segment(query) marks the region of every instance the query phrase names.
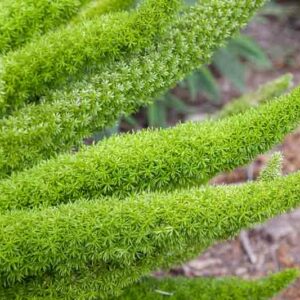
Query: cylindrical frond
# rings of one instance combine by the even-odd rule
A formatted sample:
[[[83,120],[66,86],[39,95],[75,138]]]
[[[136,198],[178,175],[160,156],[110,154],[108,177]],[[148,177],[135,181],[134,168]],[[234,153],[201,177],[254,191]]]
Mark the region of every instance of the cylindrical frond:
[[[88,201],[83,199],[71,204],[62,205],[58,207],[39,210],[8,212],[0,217],[0,253],[0,279],[3,285],[1,289],[5,293],[4,285],[10,290],[17,291],[24,281],[26,289],[35,290],[37,296],[58,294],[68,288],[70,299],[81,299],[72,296],[72,285],[81,284],[87,277],[94,278],[94,287],[102,297],[117,293],[121,289],[144,274],[162,266],[166,267],[190,258],[217,241],[233,237],[243,228],[248,227],[296,207],[300,204],[300,172],[267,182],[263,181],[236,186],[205,187],[178,191],[171,193],[155,193],[135,195],[123,200],[116,198],[100,198]],[[84,293],[84,284],[80,290]]]
[[[29,167],[60,152],[68,151],[76,144],[80,143],[82,139],[96,130],[100,130],[112,124],[119,116],[123,112],[128,114],[140,107],[151,102],[153,98],[166,90],[202,63],[207,62],[216,47],[223,43],[225,39],[231,35],[244,24],[264,1],[243,0],[225,1],[214,0],[207,3],[202,3],[192,8],[180,18],[157,47],[150,47],[144,55],[132,56],[122,62],[112,63],[106,70],[84,82],[74,85],[71,90],[55,93],[41,104],[26,107],[17,112],[10,117],[0,121],[0,170],[3,175]],[[208,28],[207,24],[216,24]]]
[[[251,161],[256,155],[263,153],[282,140],[285,135],[295,128],[300,122],[300,87],[291,93],[258,108],[248,110],[245,114],[235,116],[219,121],[210,121],[199,123],[188,123],[164,130],[147,130],[134,134],[119,135],[103,141],[96,146],[84,148],[76,154],[62,155],[56,158],[45,162],[27,171],[18,173],[9,179],[0,181],[0,211],[8,209],[52,205],[75,200],[81,197],[92,197],[106,195],[116,195],[123,196],[135,192],[153,190],[164,190],[204,183],[221,171],[228,171]]]
[[[117,297],[119,291],[117,291],[113,297],[107,297],[107,294],[101,292],[97,286],[97,275],[87,276],[78,283],[68,284],[64,279],[65,286],[60,285],[60,290],[55,289],[55,285],[52,285],[52,289],[40,291],[44,288],[40,285],[34,287],[23,284],[19,284],[16,288],[0,289],[0,297],[7,300],[23,298],[23,299],[46,300],[60,299],[69,300],[79,299],[86,300],[103,298],[125,300],[153,300],[166,299],[166,297],[170,297],[175,300],[181,300],[185,299],[194,300],[222,300],[226,299],[235,300],[267,300],[278,293],[294,281],[299,275],[299,271],[293,269],[289,269],[259,280],[242,280],[242,279],[226,277],[218,279],[208,278],[184,278],[178,277],[157,279],[153,278],[145,278],[141,279],[136,283],[122,291],[121,297]],[[47,294],[52,296],[45,296]]]
[[[79,13],[72,21],[75,22],[80,22],[84,19],[89,19],[93,17],[97,17],[103,14],[108,13],[125,10],[132,7],[135,2],[135,0],[93,0],[88,3]]]
[[[44,35],[39,39],[26,45],[18,51],[8,53],[2,60],[2,69],[0,73],[0,83],[4,86],[0,89],[5,93],[1,96],[1,105],[4,111],[18,108],[25,101],[36,101],[54,87],[61,87],[74,78],[80,79],[87,72],[91,72],[95,65],[104,64],[111,59],[115,59],[131,51],[136,51],[151,45],[156,35],[164,29],[179,9],[181,0],[145,0],[136,11],[110,14],[61,28]]]
[[[168,297],[173,300],[181,300],[185,299],[194,300],[222,300],[226,299],[235,300],[268,300],[273,297],[290,284],[299,276],[299,272],[296,270],[287,270],[276,274],[272,275],[262,279],[249,281],[236,278],[227,278],[227,277],[218,279],[208,278],[190,278],[178,277],[157,279],[153,278],[145,278],[135,285],[125,290],[123,295],[117,299],[121,300],[135,300],[139,299],[148,300],[164,300]]]
[[[270,159],[265,167],[262,171],[259,177],[259,180],[267,181],[272,180],[282,175],[282,165],[283,157],[281,153],[279,152],[275,152]]]
[[[253,92],[250,92],[244,95],[239,98],[233,100],[223,107],[219,114],[218,112],[215,118],[222,118],[245,112],[249,108],[257,106],[262,103],[264,103],[272,98],[277,97],[285,93],[288,89],[292,87],[292,83],[293,77],[291,74],[287,74],[282,76],[259,87],[259,89]]]
[[[71,19],[88,0],[7,0],[0,0],[0,54],[4,54],[4,53],[19,47],[33,38],[39,36],[44,33],[55,28]]]

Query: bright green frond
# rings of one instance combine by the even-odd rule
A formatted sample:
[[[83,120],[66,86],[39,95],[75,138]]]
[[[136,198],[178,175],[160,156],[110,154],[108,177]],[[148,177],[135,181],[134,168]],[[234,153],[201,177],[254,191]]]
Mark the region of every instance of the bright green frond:
[[[97,17],[104,14],[109,13],[125,10],[132,7],[133,5],[136,1],[134,0],[93,0],[88,3],[79,13],[73,21],[75,22],[79,22],[83,20],[84,19],[89,19],[93,17]]]
[[[265,181],[272,180],[282,175],[282,170],[281,172],[282,166],[283,155],[279,152],[275,152],[277,153],[274,153],[268,162],[266,166],[262,171],[259,177],[259,180]]]
[[[88,0],[7,0],[0,0],[0,54],[3,54],[9,51],[17,48],[34,38],[65,23],[73,17]]]
[[[241,229],[249,227],[292,209],[300,205],[300,172],[285,177],[281,177],[267,182],[262,181],[235,186],[204,187],[177,191],[170,193],[152,193],[132,196],[121,201],[117,198],[100,198],[88,201],[83,199],[70,204],[40,210],[22,211],[15,211],[2,215],[0,221],[0,253],[0,280],[5,287],[1,289],[1,293],[22,293],[26,289],[33,292],[37,296],[55,295],[57,299],[84,299],[86,284],[90,283],[88,291],[104,296],[114,295],[127,285],[156,268],[165,267],[191,258],[217,241],[230,238],[238,234]],[[75,288],[77,284],[81,285],[79,291]],[[92,284],[94,291],[90,290]]]
[[[0,83],[4,86],[0,89],[4,92],[0,103],[4,111],[19,108],[23,102],[36,101],[48,92],[51,88],[64,86],[69,81],[82,78],[85,73],[93,72],[95,65],[106,64],[109,60],[117,59],[131,51],[137,51],[151,45],[156,35],[161,32],[174,17],[180,6],[180,0],[145,0],[136,10],[130,13],[125,12],[106,15],[79,23],[64,27],[45,35],[17,51],[9,53],[2,59],[2,69],[0,75]]]
[[[118,195],[123,196],[137,191],[160,190],[172,189],[205,183],[220,171],[228,171],[250,162],[255,156],[268,150],[282,140],[284,136],[295,128],[300,122],[300,87],[291,93],[258,108],[248,110],[245,114],[235,116],[219,121],[211,121],[196,123],[188,123],[164,130],[147,130],[132,134],[119,135],[103,141],[96,146],[84,148],[76,154],[62,155],[56,158],[45,162],[27,171],[18,173],[9,179],[0,181],[0,211],[13,208],[32,207],[42,205],[50,205],[75,200],[83,196],[88,198],[103,195]]]
[[[0,170],[3,175],[29,167],[60,152],[68,151],[75,145],[81,144],[82,139],[97,130],[103,129],[107,126],[112,125],[123,112],[129,114],[138,108],[151,102],[154,97],[159,95],[201,64],[207,62],[213,51],[246,22],[264,1],[243,0],[227,1],[212,0],[195,6],[179,19],[163,40],[157,47],[153,46],[148,49],[144,55],[133,55],[123,62],[112,63],[101,73],[81,83],[74,85],[71,90],[57,92],[46,98],[42,104],[25,107],[6,119],[0,121]],[[207,24],[217,24],[214,26],[207,26]]]
[[[122,300],[136,300],[140,299],[147,300],[164,300],[168,299],[173,300],[254,300],[265,300],[270,299],[279,293],[296,279],[299,275],[299,271],[295,270],[287,270],[260,280],[252,281],[248,281],[235,278],[223,278],[219,279],[205,278],[164,278],[160,279],[150,278],[146,278],[135,285],[125,290],[122,296],[117,299]]]
[[[292,87],[292,83],[293,77],[290,73],[285,75],[267,83],[259,87],[259,89],[253,92],[248,93],[239,98],[235,99],[231,102],[230,102],[217,114],[216,118],[222,118],[234,115],[238,113],[242,113],[251,107],[254,107],[265,102],[281,95],[286,92],[290,88]]]

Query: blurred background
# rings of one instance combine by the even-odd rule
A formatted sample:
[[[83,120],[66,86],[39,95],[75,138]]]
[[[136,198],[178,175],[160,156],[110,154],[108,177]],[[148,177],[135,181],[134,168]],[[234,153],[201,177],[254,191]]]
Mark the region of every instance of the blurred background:
[[[240,109],[238,105],[243,105],[243,101],[248,98],[255,106],[255,100],[260,101],[260,94],[250,93],[257,90],[259,86],[290,72],[294,77],[294,85],[300,85],[300,3],[296,1],[275,0],[268,3],[241,34],[233,39],[223,48],[217,51],[211,60],[211,64],[203,67],[186,78],[173,89],[169,91],[149,107],[144,107],[134,115],[120,119],[116,126],[95,134],[87,143],[99,140],[106,136],[120,132],[133,131],[148,127],[163,128],[174,125],[179,122],[194,121],[199,121],[219,115],[230,110],[230,103],[236,103],[233,110]],[[193,261],[170,270],[171,275],[200,276],[214,276],[235,275],[247,278],[259,277],[281,269],[293,267],[300,267],[300,209],[288,215],[282,216],[249,231],[243,231],[239,237],[234,240],[225,243],[217,244]],[[221,174],[212,180],[212,184],[232,184],[256,179],[262,169],[274,151],[281,151],[284,157],[282,173],[286,174],[300,169],[300,129],[287,137],[284,141],[269,153],[259,156],[250,165],[241,167],[228,174]],[[282,295],[275,300],[300,299],[300,280]],[[191,4],[194,0],[186,0],[187,4]],[[243,95],[250,95],[239,99]]]

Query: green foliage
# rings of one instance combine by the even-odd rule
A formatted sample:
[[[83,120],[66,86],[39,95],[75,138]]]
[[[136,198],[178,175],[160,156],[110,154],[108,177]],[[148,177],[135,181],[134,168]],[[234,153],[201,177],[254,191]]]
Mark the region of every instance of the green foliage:
[[[220,74],[229,79],[238,90],[244,91],[245,87],[245,62],[251,62],[255,67],[266,68],[270,68],[270,62],[263,50],[250,38],[243,35],[239,35],[229,41],[225,48],[217,50],[212,59],[212,65]],[[203,66],[202,68],[189,75],[183,85],[187,87],[190,93],[192,99],[195,99],[198,94],[201,93],[205,94],[210,100],[216,101],[220,101],[220,93],[217,81],[211,71],[207,66]]]
[[[5,111],[17,108],[25,101],[35,101],[45,94],[52,88],[62,86],[71,80],[82,78],[85,72],[93,73],[96,65],[100,65],[117,58],[131,51],[135,52],[150,45],[157,34],[161,32],[172,19],[179,8],[179,0],[146,0],[138,9],[130,14],[126,12],[106,15],[56,30],[45,35],[17,51],[10,53],[3,57],[0,81],[2,85],[1,106]]]
[[[202,66],[202,67],[195,71],[191,74],[187,76],[185,80],[179,83],[179,87],[187,88],[190,96],[192,100],[195,100],[199,93],[205,94],[210,100],[216,101],[220,101],[220,92],[219,88],[218,83],[210,69],[206,66]],[[167,120],[167,116],[170,109],[177,114],[181,113],[185,114],[191,111],[191,108],[187,106],[184,102],[171,93],[168,93],[164,96],[157,100],[148,107],[147,108],[147,119],[149,127],[155,127],[162,128],[166,127]],[[239,66],[244,67],[240,61],[240,57],[242,53],[238,53],[238,46],[237,48],[235,61]],[[235,40],[240,40],[237,38],[232,41],[230,41],[227,47],[232,51],[230,45],[235,44]],[[244,82],[243,77],[238,79]],[[257,52],[261,51],[257,46]],[[213,60],[212,65],[216,66],[214,63],[214,57]]]
[[[2,215],[0,221],[1,230],[0,235],[0,279],[3,285],[1,289],[2,294],[23,293],[28,290],[41,297],[53,296],[59,299],[90,299],[81,297],[88,291],[98,293],[101,298],[116,294],[127,285],[152,270],[162,266],[166,267],[190,258],[217,241],[233,237],[243,228],[248,227],[296,207],[300,204],[300,172],[271,181],[250,182],[243,185],[194,188],[164,193],[150,193],[132,196],[126,199],[112,198],[99,198],[88,201],[84,199],[54,208],[36,209],[28,211],[16,210]],[[81,287],[76,290],[76,282]]]
[[[75,15],[83,5],[89,1],[87,0],[12,0],[1,0],[0,5],[0,54],[4,54],[4,53],[17,48],[34,38],[50,30],[54,29],[61,24],[65,23]]]
[[[194,300],[264,300],[269,299],[279,293],[284,288],[293,282],[299,275],[299,271],[293,270],[287,270],[280,273],[272,275],[264,279],[253,281],[247,281],[235,278],[223,278],[219,279],[203,278],[165,278],[161,279],[149,278],[144,279],[132,287],[125,290],[123,295],[117,299],[124,300],[138,300],[136,299],[151,300],[167,299],[174,300],[183,300],[185,299]]]
[[[279,152],[276,153],[274,153],[266,166],[261,173],[259,177],[259,180],[265,181],[272,180],[276,178],[281,176],[282,172],[281,173],[282,163],[283,158],[281,153]]]
[[[245,94],[239,98],[232,100],[221,109],[218,113],[214,113],[213,118],[219,118],[219,119],[244,112],[251,107],[255,107],[262,103],[279,96],[286,92],[292,85],[293,76],[291,74],[287,74],[280,77],[259,87],[258,90]],[[164,128],[168,127],[168,114],[176,115],[192,113],[193,108],[170,92],[167,93],[167,94],[150,104],[147,108],[147,117],[148,127],[153,128]],[[193,81],[193,86],[189,87],[190,89],[191,97],[196,96],[199,88],[205,87],[202,91],[212,88],[209,92],[214,93],[214,84],[214,79],[208,68],[204,67],[197,71],[197,77],[194,73],[190,78],[191,80],[186,83]],[[139,128],[140,126],[139,122],[133,117],[129,116],[125,116],[124,119],[129,125],[135,128]],[[105,132],[108,130],[112,134],[117,132],[115,131],[111,132],[111,128],[107,128]],[[197,86],[197,90],[193,88]],[[215,92],[218,93],[218,88]],[[108,137],[111,135],[104,135]]]
[[[169,110],[173,110],[177,114],[183,113],[187,113],[191,111],[191,108],[187,105],[180,99],[171,93],[167,93],[167,94],[150,104],[147,108],[147,117],[148,127],[155,128],[164,128],[168,127],[168,114]]]
[[[198,123],[188,123],[164,130],[147,130],[132,134],[126,134],[112,137],[102,141],[97,146],[85,148],[75,155],[62,155],[42,163],[26,171],[15,174],[9,179],[0,181],[0,212],[7,209],[51,205],[75,200],[82,197],[96,197],[104,195],[115,195],[124,196],[133,192],[170,189],[204,183],[221,171],[228,171],[250,162],[255,156],[268,150],[282,140],[284,136],[298,126],[300,119],[300,87],[289,94],[262,106],[256,110],[250,109],[242,115],[235,116],[219,121],[210,121]]]
[[[132,55],[122,61],[109,64],[101,73],[76,84],[69,90],[56,92],[49,96],[39,105],[29,105],[15,113],[10,117],[0,120],[0,167],[2,176],[31,166],[60,152],[69,151],[75,145],[81,143],[82,139],[94,132],[115,124],[121,113],[130,114],[138,108],[151,102],[153,98],[158,96],[210,58],[215,48],[220,46],[226,38],[235,33],[252,15],[264,2],[263,0],[251,1],[237,0],[233,2],[215,0],[211,1],[206,0],[191,8],[179,18],[163,38],[163,42],[148,48],[143,55]],[[207,23],[218,24],[218,31],[213,27],[207,27]]]
[[[0,121],[0,175],[9,177],[0,181],[0,299],[52,300],[57,299],[75,300],[116,298],[126,288],[156,268],[167,267],[191,258],[217,241],[233,237],[243,228],[249,227],[300,205],[300,172],[284,177],[275,177],[279,157],[274,157],[259,181],[236,186],[199,186],[218,173],[249,162],[254,156],[269,149],[300,123],[300,87],[282,97],[232,117],[200,123],[190,123],[164,130],[148,130],[109,138],[92,147],[83,146],[77,153],[61,153],[82,145],[82,139],[92,133],[115,123],[122,114],[128,114],[140,107],[150,103],[188,74],[210,59],[215,49],[245,24],[265,0],[201,0],[195,6],[185,7],[179,15],[180,0],[147,0],[130,12],[119,12],[98,17],[104,10],[95,12],[95,18],[88,14],[89,6],[84,7],[81,14],[68,25],[34,39],[22,48],[4,56],[1,62],[0,89],[3,113],[7,113]],[[234,291],[239,300],[250,289],[254,296],[270,296],[296,277],[296,272],[290,271],[270,278],[260,283],[252,284],[231,279],[227,282],[206,280],[187,281],[193,296],[194,288],[211,287],[205,294],[224,293],[229,297]],[[179,288],[176,279],[166,279],[163,283],[177,288],[179,292],[186,293],[186,284]],[[244,55],[257,59],[257,53],[244,41]],[[277,86],[266,90],[265,98],[278,90]],[[136,285],[127,295],[135,294],[140,285]],[[111,2],[114,11],[122,2]],[[155,124],[155,108],[153,106],[152,119]],[[146,285],[156,284],[148,278]]]
[[[240,35],[234,39],[230,41],[227,48],[233,52],[233,53],[241,58],[242,58],[258,67],[262,67],[269,68],[271,67],[271,63],[266,54],[255,41],[251,38],[244,35]]]
[[[292,85],[293,76],[291,74],[287,74],[282,76],[259,87],[259,89],[253,92],[248,93],[239,98],[236,99],[230,102],[226,105],[223,108],[217,115],[217,118],[222,118],[245,112],[249,108],[257,106],[260,104],[279,96],[288,90]]]
[[[83,19],[89,19],[93,17],[95,17],[108,13],[125,10],[131,7],[135,2],[135,0],[93,0],[88,3],[79,13],[73,21],[78,22],[82,22]]]
[[[165,104],[168,103],[165,101],[158,100],[148,106],[147,109],[147,119],[149,127],[163,127],[163,128],[167,127],[167,112],[166,108],[167,108]]]
[[[226,48],[219,49],[214,56],[213,62],[222,75],[230,79],[231,81],[237,89],[243,92],[245,89],[245,65],[241,62],[241,58],[257,66],[262,67],[270,67],[270,62],[263,51],[259,48],[253,40],[245,36],[240,36],[236,38],[231,40]]]
[[[238,59],[230,49],[224,48],[222,49],[221,49],[216,53],[214,57],[214,61],[220,71],[225,77],[229,77],[235,84],[237,88],[241,91],[244,91],[244,79],[243,79],[245,71],[245,67],[243,64],[239,63]]]
[[[279,292],[293,282],[299,275],[299,271],[293,270],[286,270],[263,279],[254,281],[246,281],[235,278],[209,279],[209,278],[166,278],[159,280],[152,278],[143,278],[131,287],[125,289],[120,297],[113,297],[112,299],[128,300],[132,299],[136,300],[141,299],[165,299],[165,297],[172,299],[193,300],[194,298],[198,300],[226,300],[245,300],[249,297],[249,300],[261,300],[268,299]],[[87,299],[99,299],[99,289],[92,284],[96,277],[87,276],[82,282],[67,286],[62,286],[61,292],[55,292],[52,296],[46,297],[45,292],[37,293],[37,286],[31,289],[24,285],[19,285],[17,290],[7,289],[0,289],[0,296],[8,300],[13,299],[48,300],[54,300],[58,294],[65,299],[75,299],[71,296],[76,295],[76,300]],[[84,293],[81,291],[84,286]],[[165,292],[164,297],[161,293]]]
[[[208,98],[215,101],[219,101],[220,97],[220,93],[219,89],[218,84],[212,73],[208,67],[204,66],[203,67],[196,71],[192,74],[188,76],[183,84],[184,87],[185,85],[188,89],[192,100],[195,100],[198,94],[201,93],[205,94]]]

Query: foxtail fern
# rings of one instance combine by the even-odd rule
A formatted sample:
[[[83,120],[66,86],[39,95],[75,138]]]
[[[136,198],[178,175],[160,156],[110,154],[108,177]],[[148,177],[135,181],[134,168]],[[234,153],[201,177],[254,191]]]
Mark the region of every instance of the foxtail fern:
[[[82,22],[83,19],[88,19],[102,15],[102,14],[125,10],[131,7],[132,7],[135,2],[135,0],[92,0],[94,1],[91,1],[79,12],[78,16],[75,17],[73,21],[76,22]]]
[[[272,81],[260,86],[256,91],[248,93],[226,104],[220,112],[216,114],[216,118],[222,118],[245,112],[249,108],[258,106],[260,104],[264,103],[269,100],[279,96],[286,92],[292,85],[293,76],[291,74],[287,74]]]
[[[50,30],[55,29],[58,25],[63,24],[73,17],[88,0],[7,0],[1,0],[0,5],[0,54],[4,53],[17,48],[34,38]]]
[[[47,21],[54,20],[55,9],[41,21],[42,14],[34,5],[40,3],[42,12],[59,2],[16,0],[14,6],[5,0],[0,3],[0,7],[8,9],[25,4],[24,17],[30,10],[29,2],[37,10],[36,23],[24,27],[24,41],[14,36],[11,46],[20,48],[9,52],[1,59],[0,84],[0,99],[3,117],[0,121],[0,286],[0,299],[59,300],[117,299],[159,299],[158,291],[176,289],[173,299],[244,299],[250,295],[254,299],[268,299],[298,276],[296,271],[287,271],[258,282],[249,283],[239,280],[181,279],[140,279],[159,267],[166,268],[191,258],[216,242],[233,237],[243,228],[248,228],[300,205],[300,172],[283,177],[279,175],[281,156],[275,154],[257,182],[250,182],[236,186],[208,186],[207,181],[221,171],[227,171],[251,161],[257,154],[267,151],[300,124],[300,87],[279,98],[270,99],[287,88],[291,78],[286,77],[261,89],[255,96],[257,102],[267,102],[254,108],[251,100],[244,98],[244,107],[227,111],[226,115],[200,123],[188,123],[164,130],[144,130],[135,134],[126,134],[112,137],[90,147],[82,146],[82,139],[92,133],[114,123],[121,114],[128,114],[147,104],[190,72],[209,60],[214,50],[242,27],[265,0],[201,0],[195,6],[181,8],[179,0],[144,0],[135,10],[119,12],[134,1],[111,1],[110,13],[105,15],[108,3],[103,0],[101,9],[89,15],[90,5],[94,3],[101,8],[101,2],[73,1],[60,1],[61,9],[56,24]],[[69,19],[73,19],[65,25],[58,26]],[[15,15],[23,17],[21,10]],[[36,33],[42,22],[41,32]]]
[[[234,278],[210,279],[212,278],[165,278],[161,279],[149,278],[144,279],[136,285],[127,289],[119,299],[120,300],[134,300],[138,299],[149,300],[158,300],[162,299],[179,300],[187,299],[192,300],[223,300],[227,299],[234,300],[267,300],[274,296],[293,281],[299,276],[299,272],[295,270],[287,270],[260,280],[254,281],[247,281]]]
[[[142,55],[133,55],[119,62],[112,63],[104,70],[91,78],[75,85],[70,90],[54,92],[50,97],[46,97],[40,105],[30,105],[18,111],[10,117],[0,120],[0,168],[3,175],[32,166],[42,159],[46,159],[60,152],[69,151],[73,146],[81,143],[82,139],[96,130],[104,129],[105,127],[113,124],[122,112],[127,114],[133,112],[139,107],[150,103],[154,97],[163,92],[201,64],[207,61],[215,48],[219,46],[252,16],[254,12],[264,1],[241,0],[227,1],[214,0],[212,1],[203,1],[191,8],[182,16],[176,22],[161,43],[151,47]],[[208,23],[217,24],[218,32],[212,27],[206,28]]]
[[[2,58],[2,69],[0,73],[0,81],[2,93],[0,104],[4,111],[18,108],[25,101],[33,101],[46,94],[52,87],[61,86],[74,78],[80,78],[84,72],[92,72],[94,64],[100,64],[107,60],[116,59],[129,51],[136,51],[150,45],[157,34],[170,22],[179,8],[179,0],[145,0],[136,11],[130,14],[126,12],[106,15],[62,28],[45,35],[17,51],[9,53]]]
[[[269,181],[278,177],[282,175],[281,168],[282,170],[282,164],[283,158],[281,153],[279,152],[277,152],[272,155],[272,156],[265,167],[262,171],[259,177],[259,180]]]
[[[286,270],[263,279],[254,281],[247,281],[234,278],[211,279],[205,278],[166,278],[160,279],[148,278],[144,278],[132,286],[126,288],[120,297],[113,296],[107,299],[113,300],[117,299],[122,300],[136,300],[140,299],[151,300],[165,299],[165,297],[176,300],[178,299],[203,300],[222,300],[226,299],[235,300],[266,300],[275,295],[294,281],[299,276],[299,272],[295,270]],[[59,291],[52,289],[51,296],[46,296],[45,291],[41,291],[42,287],[35,286],[33,289],[25,285],[18,285],[16,289],[8,288],[0,290],[0,296],[8,300],[17,299],[22,297],[27,299],[42,300],[64,299],[91,299],[99,299],[99,292],[95,286],[95,276],[91,277],[87,276],[83,281],[74,284],[70,286],[66,285],[61,287]]]
[[[23,284],[40,296],[59,295],[66,287],[69,292],[69,299],[81,299],[75,296],[76,290],[71,287],[77,283],[82,284],[79,292],[84,293],[84,285],[90,283],[101,298],[116,294],[124,287],[150,271],[162,266],[167,267],[195,256],[200,250],[204,250],[215,242],[235,236],[240,230],[294,208],[300,204],[300,172],[267,182],[263,181],[236,186],[206,187],[181,190],[165,193],[151,193],[135,195],[125,199],[113,198],[99,198],[89,201],[82,199],[70,204],[40,210],[34,209],[30,211],[15,211],[2,215],[0,221],[1,230],[0,235],[0,279],[8,291],[22,289]],[[87,274],[95,281],[85,281]]]
[[[93,147],[83,148],[77,155],[70,154],[61,156],[43,163],[27,171],[18,173],[9,179],[0,181],[0,211],[8,209],[52,205],[75,200],[81,197],[93,197],[103,195],[116,195],[123,196],[134,192],[154,190],[162,190],[179,187],[185,187],[195,184],[205,183],[219,172],[232,170],[236,167],[250,162],[255,156],[268,150],[281,141],[286,134],[295,128],[300,122],[300,88],[291,93],[262,106],[256,110],[252,109],[243,114],[219,121],[210,121],[199,123],[188,123],[164,130],[143,131],[134,135],[128,134],[113,137],[100,143]]]

